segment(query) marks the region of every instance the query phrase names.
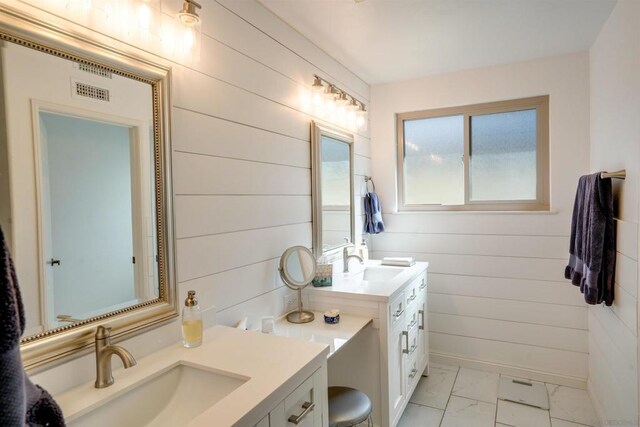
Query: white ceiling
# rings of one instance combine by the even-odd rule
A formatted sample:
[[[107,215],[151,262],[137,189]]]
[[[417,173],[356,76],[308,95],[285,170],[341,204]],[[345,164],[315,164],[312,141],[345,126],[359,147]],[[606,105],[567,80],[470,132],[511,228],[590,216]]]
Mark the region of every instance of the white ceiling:
[[[615,4],[615,0],[366,0],[359,2],[352,0],[258,0],[265,6],[368,83],[375,84],[412,79],[427,75],[495,65],[586,50],[591,46]]]

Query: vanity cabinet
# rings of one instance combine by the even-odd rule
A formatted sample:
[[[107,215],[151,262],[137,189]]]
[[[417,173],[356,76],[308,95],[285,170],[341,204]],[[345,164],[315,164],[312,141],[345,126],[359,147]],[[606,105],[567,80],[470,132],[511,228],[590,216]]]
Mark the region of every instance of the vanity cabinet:
[[[262,419],[255,427],[288,427],[292,426],[305,427],[323,427],[326,423],[322,422],[328,416],[324,413],[328,410],[327,403],[326,367],[318,370],[299,385],[283,400]]]
[[[329,385],[355,386],[368,394],[373,401],[374,411],[374,423],[383,427],[392,427],[396,426],[421,376],[428,374],[429,350],[427,316],[427,263],[417,263],[413,266],[407,268],[387,283],[378,282],[365,284],[355,272],[350,277],[334,275],[332,288],[316,288],[305,290],[306,305],[314,310],[323,311],[335,308],[339,309],[341,313],[372,318],[375,332],[370,340],[377,340],[368,344],[368,349],[376,349],[379,353],[374,357],[365,357],[361,355],[348,361],[349,365],[367,363],[366,370],[372,372],[379,371],[379,379],[376,386],[368,389],[362,387],[372,384],[359,378],[345,376],[336,378],[329,373]],[[377,264],[372,268],[381,268]]]
[[[428,339],[424,322],[426,318],[426,270],[408,283],[403,291],[389,307],[390,312],[389,319],[390,330],[388,351],[389,359],[388,369],[386,375],[389,380],[388,424],[383,425],[396,426],[423,372],[428,369]],[[383,366],[381,370],[384,384],[385,370]],[[401,298],[404,304],[404,308],[396,301]]]

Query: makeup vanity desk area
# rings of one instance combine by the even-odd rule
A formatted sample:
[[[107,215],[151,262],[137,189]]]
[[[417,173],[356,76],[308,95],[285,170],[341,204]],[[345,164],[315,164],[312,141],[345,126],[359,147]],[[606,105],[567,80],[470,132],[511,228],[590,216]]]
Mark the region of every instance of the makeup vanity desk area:
[[[332,287],[308,287],[303,290],[303,304],[308,309],[316,311],[316,322],[323,322],[322,312],[338,308],[344,327],[347,331],[355,318],[372,318],[371,325],[353,336],[347,344],[328,360],[328,386],[339,385],[353,387],[366,393],[373,402],[373,421],[376,426],[385,427],[396,426],[421,376],[428,375],[429,355],[427,303],[427,278],[428,262],[417,262],[411,267],[397,267],[381,266],[380,261],[368,260],[362,267],[351,262],[352,272],[342,273],[334,271]],[[322,330],[328,330],[338,325],[326,325]],[[310,326],[307,336],[315,335]],[[298,325],[301,330],[305,325]]]
[[[329,324],[325,323],[323,313],[319,312],[314,312],[314,319],[312,322],[301,324],[290,323],[283,317],[276,322],[274,334],[280,336],[325,344],[329,346],[330,349],[326,359],[331,359],[334,355],[366,328],[374,322],[371,318],[367,318],[341,314],[339,323],[335,324]],[[348,344],[345,348],[349,348]]]

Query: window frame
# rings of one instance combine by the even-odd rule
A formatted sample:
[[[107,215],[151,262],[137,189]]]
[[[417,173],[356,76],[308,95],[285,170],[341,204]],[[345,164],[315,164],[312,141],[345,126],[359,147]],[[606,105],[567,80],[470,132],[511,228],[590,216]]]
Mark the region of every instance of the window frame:
[[[550,207],[549,198],[549,95],[494,102],[401,113],[396,113],[397,149],[397,173],[398,211],[549,211]],[[470,200],[470,154],[471,148],[470,133],[471,117],[476,116],[526,110],[536,109],[536,172],[537,176],[535,200],[475,201]],[[411,120],[444,117],[462,115],[464,124],[464,152],[463,156],[464,170],[464,205],[409,204],[405,203],[404,182],[404,121]]]

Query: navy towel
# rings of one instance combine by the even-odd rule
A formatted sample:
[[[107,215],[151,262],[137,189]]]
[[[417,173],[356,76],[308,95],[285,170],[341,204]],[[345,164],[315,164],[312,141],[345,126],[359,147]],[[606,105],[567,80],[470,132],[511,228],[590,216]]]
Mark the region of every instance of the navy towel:
[[[384,231],[384,225],[381,212],[380,203],[377,194],[374,192],[368,192],[365,196],[364,201],[365,219],[364,232],[370,234],[378,234]]]
[[[14,427],[33,426],[43,426],[56,427],[65,425],[61,410],[51,396],[43,389],[33,384],[27,376],[23,368],[20,353],[20,338],[25,328],[25,317],[18,283],[14,267],[4,235],[0,227],[0,317],[2,324],[0,331],[0,426]]]
[[[614,298],[614,282],[616,249],[615,226],[613,215],[613,202],[611,182],[610,178],[601,178],[599,173],[580,177],[573,210],[568,264],[565,270],[565,278],[569,279],[574,285],[579,286],[587,304],[598,304],[603,302],[608,306],[612,305]]]

